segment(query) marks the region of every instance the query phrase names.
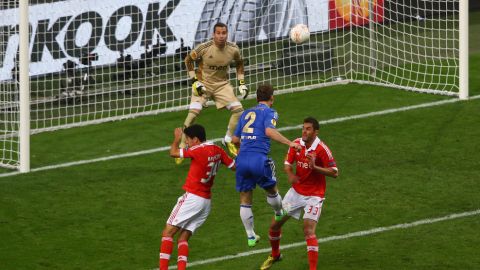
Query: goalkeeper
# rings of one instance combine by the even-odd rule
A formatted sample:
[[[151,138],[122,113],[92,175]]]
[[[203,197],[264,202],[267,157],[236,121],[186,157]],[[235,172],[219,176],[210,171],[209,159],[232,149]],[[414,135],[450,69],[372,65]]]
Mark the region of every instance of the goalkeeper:
[[[238,151],[235,145],[231,142],[233,133],[237,125],[239,118],[244,110],[239,100],[235,95],[233,86],[230,84],[228,74],[230,64],[233,60],[236,64],[236,73],[239,87],[238,90],[244,100],[248,95],[248,90],[244,81],[244,65],[240,50],[236,44],[227,41],[228,33],[227,25],[220,23],[215,23],[213,31],[213,39],[199,45],[190,52],[185,58],[185,62],[189,77],[192,81],[192,95],[188,114],[184,122],[184,128],[188,127],[193,124],[208,100],[211,99],[215,102],[217,109],[225,108],[231,112],[231,116],[228,125],[225,137],[222,142],[232,155],[236,156]],[[185,139],[183,136],[180,144],[180,148],[185,148]],[[176,163],[180,165],[184,159],[176,158]],[[199,68],[195,71],[194,61]]]

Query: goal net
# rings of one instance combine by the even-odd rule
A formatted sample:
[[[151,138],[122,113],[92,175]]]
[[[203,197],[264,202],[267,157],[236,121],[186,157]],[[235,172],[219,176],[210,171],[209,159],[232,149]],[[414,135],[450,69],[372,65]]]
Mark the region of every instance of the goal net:
[[[381,85],[408,90],[454,96],[459,96],[460,23],[459,0],[398,0],[181,0],[85,0],[81,1],[29,0],[29,64],[31,133],[67,128],[176,110],[186,109],[190,99],[191,91],[183,59],[192,48],[211,38],[214,24],[218,22],[227,23],[229,30],[229,39],[240,46],[246,66],[246,83],[253,91],[258,84],[269,82],[283,93],[307,90],[332,85],[356,82]],[[19,89],[18,77],[19,25],[20,20],[17,0],[2,1],[0,10],[0,128],[1,166],[18,167]],[[289,29],[296,24],[308,25],[311,35],[310,40],[298,46],[289,40]],[[232,85],[237,86],[233,62],[230,70]]]

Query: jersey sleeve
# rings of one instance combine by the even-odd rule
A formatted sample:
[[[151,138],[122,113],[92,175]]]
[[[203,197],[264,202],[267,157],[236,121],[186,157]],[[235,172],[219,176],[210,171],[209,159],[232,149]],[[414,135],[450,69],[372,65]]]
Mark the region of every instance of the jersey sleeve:
[[[223,164],[229,168],[232,168],[235,163],[235,161],[231,158],[226,153],[223,149],[220,148],[221,156],[221,161]]]
[[[201,51],[202,44],[201,44],[196,47],[189,53],[190,57],[193,61],[198,61],[202,57],[201,53],[202,49]]]
[[[198,61],[201,57],[199,53],[200,48],[198,47],[201,45],[199,45],[189,52],[189,53],[185,59],[185,64],[188,74],[188,75],[190,78],[194,78],[196,76],[195,71],[195,67],[194,62]]]
[[[278,119],[278,115],[276,111],[272,109],[272,110],[267,111],[264,119],[264,124],[265,128],[271,128],[275,129]]]
[[[319,154],[322,161],[322,164],[327,167],[330,168],[337,170],[337,165],[335,160],[329,148],[324,144],[323,143],[323,147]]]
[[[194,159],[196,155],[196,151],[195,150],[190,148],[186,149],[185,148],[181,148],[180,151],[180,157],[183,158],[189,158]]]

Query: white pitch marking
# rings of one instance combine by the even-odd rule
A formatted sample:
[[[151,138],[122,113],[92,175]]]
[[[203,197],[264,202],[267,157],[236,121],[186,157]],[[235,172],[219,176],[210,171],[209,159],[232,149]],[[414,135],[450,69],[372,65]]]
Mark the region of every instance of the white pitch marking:
[[[339,235],[322,238],[318,238],[318,243],[322,243],[334,241],[338,240],[342,240],[351,238],[371,235],[394,230],[400,229],[404,229],[418,226],[427,224],[431,224],[439,222],[457,219],[466,217],[475,216],[480,214],[480,209],[475,210],[467,212],[451,214],[443,217],[419,220],[410,223],[406,223],[383,227],[372,228],[372,229]],[[234,255],[229,255],[221,257],[214,258],[188,263],[188,267],[209,264],[217,262],[240,258],[263,253],[267,253],[271,252],[271,248],[265,248],[252,251],[239,253]],[[281,246],[281,249],[284,250],[296,247],[305,246],[305,242],[304,241],[298,242]],[[177,269],[176,265],[168,268],[171,269]]]
[[[343,117],[335,118],[318,122],[323,125],[358,119],[366,118],[400,112],[423,108],[438,106],[453,103],[464,101],[459,99],[449,99],[440,101],[432,102],[409,106],[361,114]],[[160,152],[169,150],[170,146],[166,146],[162,147],[156,148],[141,151],[122,154],[86,160],[77,161],[47,166],[31,169],[31,172],[35,172],[55,169],[98,162],[116,159]],[[284,131],[299,129],[303,126],[301,125],[295,125],[297,126],[292,126],[280,128],[277,130]],[[19,171],[0,174],[0,178],[5,177],[13,176],[21,174]],[[480,95],[469,97],[469,100],[479,99]],[[221,141],[221,138],[217,138],[210,141],[217,142]]]

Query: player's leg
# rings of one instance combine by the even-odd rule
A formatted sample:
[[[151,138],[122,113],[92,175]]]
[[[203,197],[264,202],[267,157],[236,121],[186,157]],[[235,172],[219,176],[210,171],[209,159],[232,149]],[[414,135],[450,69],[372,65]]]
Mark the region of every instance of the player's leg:
[[[281,220],[285,214],[285,213],[282,208],[282,197],[279,193],[276,185],[272,187],[267,189],[266,188],[267,198],[267,202],[273,209],[275,214],[274,218],[276,219],[274,220]]]
[[[167,270],[170,258],[173,248],[173,236],[183,227],[188,223],[190,218],[195,215],[195,201],[192,201],[193,197],[190,193],[185,193],[177,199],[177,203],[173,208],[169,217],[165,228],[162,233],[162,238],[160,250],[159,267],[160,270]]]
[[[263,163],[263,170],[264,174],[260,183],[258,184],[267,192],[267,203],[273,208],[275,215],[275,219],[280,220],[284,216],[284,212],[282,208],[282,198],[278,191],[276,178],[275,165],[272,159],[266,157]]]
[[[210,212],[211,208],[211,200],[192,194],[188,194],[192,197],[187,201],[183,204],[186,204],[187,211],[184,211],[183,216],[188,216],[189,218],[182,222],[182,228],[177,239],[178,243],[178,251],[177,270],[185,270],[188,262],[189,248],[188,241],[193,234],[206,220]],[[182,219],[182,217],[178,217],[178,221]]]
[[[228,150],[233,156],[237,156],[238,152],[238,150],[234,144],[232,142],[232,137],[235,130],[237,126],[239,119],[242,114],[244,110],[239,101],[237,105],[236,103],[234,104],[238,106],[227,107],[231,112],[231,117],[230,117],[227,129],[226,134],[223,141]]]
[[[231,116],[228,123],[226,134],[222,142],[232,156],[237,156],[238,150],[235,145],[231,142],[233,134],[236,128],[239,119],[244,110],[241,103],[235,95],[233,87],[228,83],[218,88],[215,92],[215,100],[217,109],[225,108],[231,111]]]
[[[318,241],[315,232],[317,223],[321,213],[323,203],[323,199],[318,197],[310,197],[307,201],[306,205],[304,209],[304,234],[307,246],[307,251],[310,270],[317,270],[318,254]]]
[[[300,218],[301,210],[305,207],[305,202],[299,194],[294,191],[291,187],[283,199],[282,202],[283,210],[284,208],[286,214],[279,220],[273,218],[270,226],[269,231],[270,244],[272,249],[271,253],[263,263],[260,269],[264,270],[266,269],[270,269],[271,266],[282,258],[280,251],[281,229],[287,220],[291,217],[298,219]]]
[[[274,219],[276,218],[272,218],[272,224],[270,225],[269,232],[269,239],[271,247],[271,253],[263,263],[261,267],[261,269],[269,269],[273,264],[281,259],[280,247],[281,233],[281,228],[290,217],[286,215],[279,220]]]
[[[180,270],[185,270],[187,265],[189,250],[188,241],[192,234],[192,232],[188,230],[184,230],[182,229],[179,234],[178,241],[178,252],[177,269]]]
[[[192,94],[191,102],[189,107],[189,111],[186,117],[184,122],[183,127],[184,128],[188,127],[194,123],[197,117],[200,113],[206,100],[204,97],[200,97],[194,96]],[[182,135],[181,142],[180,140],[179,148],[185,148],[186,144],[185,143],[185,135]],[[178,165],[182,163],[184,159],[182,158],[175,158],[175,163]]]
[[[316,237],[315,231],[317,222],[314,220],[308,219],[304,219],[304,232],[307,248],[307,252],[310,269],[311,270],[316,270],[317,268],[318,256],[318,241]]]
[[[236,160],[236,189],[240,195],[240,216],[246,232],[248,240],[248,245],[252,247],[255,246],[259,239],[259,236],[254,233],[254,216],[252,210],[253,191],[256,186],[256,176],[252,172],[256,163],[261,162],[259,155],[251,153],[245,152],[244,153],[240,153]]]
[[[173,248],[173,239],[174,235],[178,232],[180,228],[177,227],[172,225],[167,224],[162,233],[162,237],[161,242],[159,258],[159,269],[162,270],[167,270],[171,254],[172,254]]]
[[[247,242],[248,246],[253,247],[257,244],[260,239],[260,237],[255,233],[254,228],[254,217],[252,209],[253,189],[249,191],[240,191],[240,216],[246,232],[247,236]]]

